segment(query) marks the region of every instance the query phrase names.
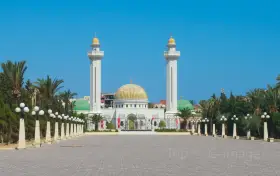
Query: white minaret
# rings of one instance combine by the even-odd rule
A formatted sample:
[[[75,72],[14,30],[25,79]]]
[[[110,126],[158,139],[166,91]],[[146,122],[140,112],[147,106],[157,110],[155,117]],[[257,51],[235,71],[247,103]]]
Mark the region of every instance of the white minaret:
[[[99,40],[98,38],[94,37],[92,41],[92,46],[91,44],[92,50],[88,52],[88,56],[90,60],[90,111],[94,113],[101,113],[101,61],[104,56],[104,51],[100,51],[100,47]]]
[[[176,44],[174,38],[171,36],[169,40],[168,39],[167,49],[168,47],[167,51],[164,52],[164,56],[166,59],[166,117],[169,119],[174,117],[174,116],[177,112],[177,61],[180,55],[180,51],[176,51]],[[175,125],[173,119],[172,122],[169,126],[173,129]]]

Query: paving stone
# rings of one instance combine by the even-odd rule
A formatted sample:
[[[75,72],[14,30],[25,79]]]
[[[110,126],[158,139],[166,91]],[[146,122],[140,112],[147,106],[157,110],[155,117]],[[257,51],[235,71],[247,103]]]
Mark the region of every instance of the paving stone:
[[[217,138],[202,136],[158,136],[154,135],[104,136],[85,136],[71,140],[62,141],[58,144],[44,145],[40,148],[36,148],[21,150],[6,150],[0,151],[0,176],[21,176],[26,175],[31,176],[35,175],[46,176],[130,176],[169,176],[184,176],[188,175],[195,176],[214,176],[259,175],[274,176],[279,175],[280,169],[276,163],[280,163],[280,143],[270,143],[261,141],[239,140]]]

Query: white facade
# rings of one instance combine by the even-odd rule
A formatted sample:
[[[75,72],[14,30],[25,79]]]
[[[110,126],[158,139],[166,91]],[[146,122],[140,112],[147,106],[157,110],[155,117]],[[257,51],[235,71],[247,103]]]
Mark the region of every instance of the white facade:
[[[135,129],[140,130],[145,130],[158,128],[159,122],[162,120],[166,122],[167,128],[180,128],[179,120],[176,116],[177,110],[177,60],[180,56],[180,52],[176,50],[175,40],[171,37],[168,42],[168,50],[164,52],[166,62],[166,114],[164,109],[156,108],[158,109],[148,108],[148,98],[146,93],[142,87],[134,84],[128,84],[123,86],[118,90],[113,104],[113,108],[101,109],[101,61],[104,55],[104,51],[100,51],[98,38],[93,38],[92,50],[88,54],[90,61],[90,112],[86,113],[81,111],[80,113],[84,113],[90,116],[97,113],[102,115],[104,117],[104,121],[113,122],[118,129],[128,129],[128,120],[134,117]],[[106,124],[102,121],[99,125],[99,129],[106,129]],[[89,130],[92,130],[95,126],[89,121],[88,126]]]

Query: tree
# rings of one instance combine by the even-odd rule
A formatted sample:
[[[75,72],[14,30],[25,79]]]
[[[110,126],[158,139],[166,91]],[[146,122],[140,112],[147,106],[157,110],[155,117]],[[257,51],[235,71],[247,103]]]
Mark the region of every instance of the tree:
[[[115,129],[115,127],[113,123],[111,122],[107,122],[107,129]]]
[[[3,72],[8,79],[11,84],[12,88],[12,92],[13,98],[17,101],[18,99],[21,95],[21,89],[24,83],[24,76],[25,72],[27,69],[26,63],[25,61],[15,62],[10,61],[10,60],[5,63],[2,63],[1,67],[2,65]]]
[[[98,126],[99,122],[104,118],[99,114],[93,114],[95,115],[91,116],[91,120],[92,122],[95,126],[95,131],[98,131]]]
[[[166,127],[166,125],[165,121],[161,120],[159,123],[159,127],[162,129]]]
[[[187,123],[187,120],[192,116],[191,109],[187,108],[186,108],[182,110],[180,110],[178,111],[180,112],[175,115],[177,116],[184,120],[184,129],[186,129],[187,125],[186,127]]]

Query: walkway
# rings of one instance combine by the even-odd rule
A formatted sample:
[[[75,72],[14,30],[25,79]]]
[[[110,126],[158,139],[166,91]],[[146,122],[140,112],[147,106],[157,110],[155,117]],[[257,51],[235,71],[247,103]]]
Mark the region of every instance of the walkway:
[[[0,175],[3,176],[39,176],[139,176],[185,176],[189,175],[204,176],[241,176],[245,175],[264,176],[273,176],[280,175],[280,143],[271,143],[256,141],[234,140],[200,136],[182,136],[132,135],[116,136],[86,136],[71,140],[63,141],[58,144],[52,145],[46,145],[41,148],[28,149],[19,151],[12,150],[4,150],[0,151]]]

